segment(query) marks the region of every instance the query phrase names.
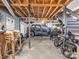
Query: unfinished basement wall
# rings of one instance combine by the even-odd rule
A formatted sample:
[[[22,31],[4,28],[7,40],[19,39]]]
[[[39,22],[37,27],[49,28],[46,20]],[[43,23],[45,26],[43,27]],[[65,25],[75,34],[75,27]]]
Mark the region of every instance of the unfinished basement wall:
[[[23,35],[23,37],[26,37],[27,33],[27,28],[29,24],[26,24],[24,21],[20,20],[20,31]]]
[[[4,26],[4,30],[14,30],[15,28],[15,20],[14,19],[8,12],[5,8],[0,8],[0,29],[1,31],[3,26]]]
[[[19,17],[16,17],[15,20],[15,28],[16,30],[20,30],[20,21]]]

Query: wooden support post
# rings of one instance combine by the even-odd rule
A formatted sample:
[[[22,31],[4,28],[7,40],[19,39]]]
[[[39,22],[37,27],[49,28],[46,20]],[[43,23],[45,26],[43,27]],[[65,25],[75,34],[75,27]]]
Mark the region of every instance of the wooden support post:
[[[11,56],[12,54],[12,59],[15,59],[15,43],[14,36],[13,32],[9,31],[6,31],[4,34],[6,42],[5,44],[4,55],[5,59],[6,59],[7,56],[9,56],[9,52],[12,52]],[[10,43],[10,47],[9,45]]]
[[[11,35],[12,33],[11,37],[11,41],[12,51],[12,59],[15,59],[15,42],[14,37],[14,33],[12,31]]]
[[[1,43],[0,46],[0,59],[2,59],[2,54]]]
[[[8,42],[6,40],[4,51],[4,58],[6,59],[7,55],[8,57],[7,50],[8,45],[7,47]]]
[[[3,59],[4,55],[4,46],[5,42],[4,37],[4,32],[0,32],[0,59]]]
[[[11,46],[12,44],[12,59],[15,59],[15,42],[13,40]]]
[[[22,49],[22,47],[21,36],[19,40],[20,44],[20,49]]]
[[[79,47],[77,47],[77,59],[79,59]]]

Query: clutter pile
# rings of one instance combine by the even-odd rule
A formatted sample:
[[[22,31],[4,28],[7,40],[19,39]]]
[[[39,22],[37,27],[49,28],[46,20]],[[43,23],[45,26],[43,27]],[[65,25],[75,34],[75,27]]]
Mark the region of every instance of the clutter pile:
[[[19,31],[1,31],[0,34],[0,59],[6,59],[10,54],[12,57],[12,59],[15,59],[15,55],[16,53],[15,52],[19,51],[21,48],[21,42],[20,35]]]

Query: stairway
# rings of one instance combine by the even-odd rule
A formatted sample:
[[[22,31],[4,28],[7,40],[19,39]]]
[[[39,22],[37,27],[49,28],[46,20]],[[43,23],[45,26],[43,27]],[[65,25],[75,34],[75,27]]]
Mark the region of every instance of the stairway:
[[[79,20],[71,18],[72,17],[67,17],[67,30],[72,32],[78,39],[79,37]],[[62,20],[64,18],[60,16],[58,18]]]
[[[70,30],[74,35],[75,33],[76,37],[79,37],[79,20],[72,19],[74,20],[70,19],[72,20],[67,20],[67,30]]]

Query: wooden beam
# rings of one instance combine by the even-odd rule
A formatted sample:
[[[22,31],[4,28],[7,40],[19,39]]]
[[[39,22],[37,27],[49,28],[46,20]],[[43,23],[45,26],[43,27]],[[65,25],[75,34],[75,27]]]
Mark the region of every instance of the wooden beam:
[[[59,9],[52,17],[54,17],[62,8],[63,10],[63,7]]]
[[[34,16],[34,8],[32,6],[32,10]]]
[[[25,5],[25,8],[27,11],[29,15],[29,11],[27,7],[29,6],[26,7]],[[29,0],[27,0],[27,4],[28,2],[29,3]],[[29,4],[28,4],[28,5],[29,5]]]
[[[51,6],[47,13],[45,17],[47,17],[50,12],[52,8]]]
[[[3,3],[8,10],[14,18],[15,16],[15,15],[12,9],[11,8],[11,7],[8,2],[7,0],[2,0]]]
[[[29,11],[27,7],[24,8],[28,11],[29,14]]]
[[[58,9],[59,5],[58,5],[49,16],[49,17]],[[61,0],[59,0],[57,4],[60,4]]]
[[[14,13],[15,11],[16,13],[17,14],[21,16],[23,16],[20,11],[19,13],[16,8],[13,6],[11,7],[15,9]],[[12,2],[10,3],[15,3],[11,0],[10,1]]]
[[[29,3],[29,0],[26,0],[27,3]]]
[[[44,3],[44,1],[46,0],[43,0],[43,5]]]
[[[31,6],[32,10],[33,16],[35,16],[34,11],[33,5],[32,8]],[[36,4],[36,0],[34,0],[35,5]]]
[[[58,0],[58,4],[61,4],[59,3],[63,0]]]
[[[63,4],[29,4],[32,6],[42,7],[42,6],[46,7],[44,6],[48,7],[46,6],[50,7],[51,5],[51,7],[56,6],[63,6]],[[11,4],[11,6],[28,6],[28,4]]]
[[[43,10],[42,16],[43,18],[45,11],[46,7],[45,6]],[[43,0],[43,5],[45,1],[46,0]]]
[[[50,3],[51,5],[52,1],[53,1],[55,0],[51,0]]]
[[[64,5],[68,5],[69,3],[73,1],[74,0],[67,0]]]
[[[40,13],[39,8],[38,6],[37,12],[38,10],[37,15],[39,19],[39,11]]]
[[[28,3],[28,0],[25,0],[23,1]]]
[[[34,15],[35,17],[34,9],[32,5],[33,16]],[[36,4],[36,0],[34,0],[35,5]]]
[[[20,16],[23,16],[20,11],[19,13],[15,7],[11,7],[16,10],[14,12]]]
[[[50,19],[50,16],[58,9],[58,5],[49,16]]]
[[[15,10],[16,14],[17,14],[22,17],[24,16],[20,13],[21,12],[16,11]]]
[[[45,17],[47,17],[52,8],[50,5],[50,8],[47,13]],[[51,2],[55,0],[52,0],[51,0],[50,3],[51,4],[53,3]]]
[[[45,11],[46,7],[45,6],[43,10],[42,16],[43,18]]]
[[[36,3],[36,0],[33,1]]]
[[[29,15],[29,11],[27,7],[24,8],[27,10],[27,11]]]
[[[63,10],[64,5],[68,4],[70,1],[71,0],[67,0],[63,6],[61,6],[63,7],[59,9],[52,17],[54,17],[62,8]]]
[[[21,7],[20,5],[19,7],[19,8],[25,16],[27,16],[25,12],[24,12]],[[19,5],[22,3],[20,2],[22,1],[18,0],[19,4]]]

